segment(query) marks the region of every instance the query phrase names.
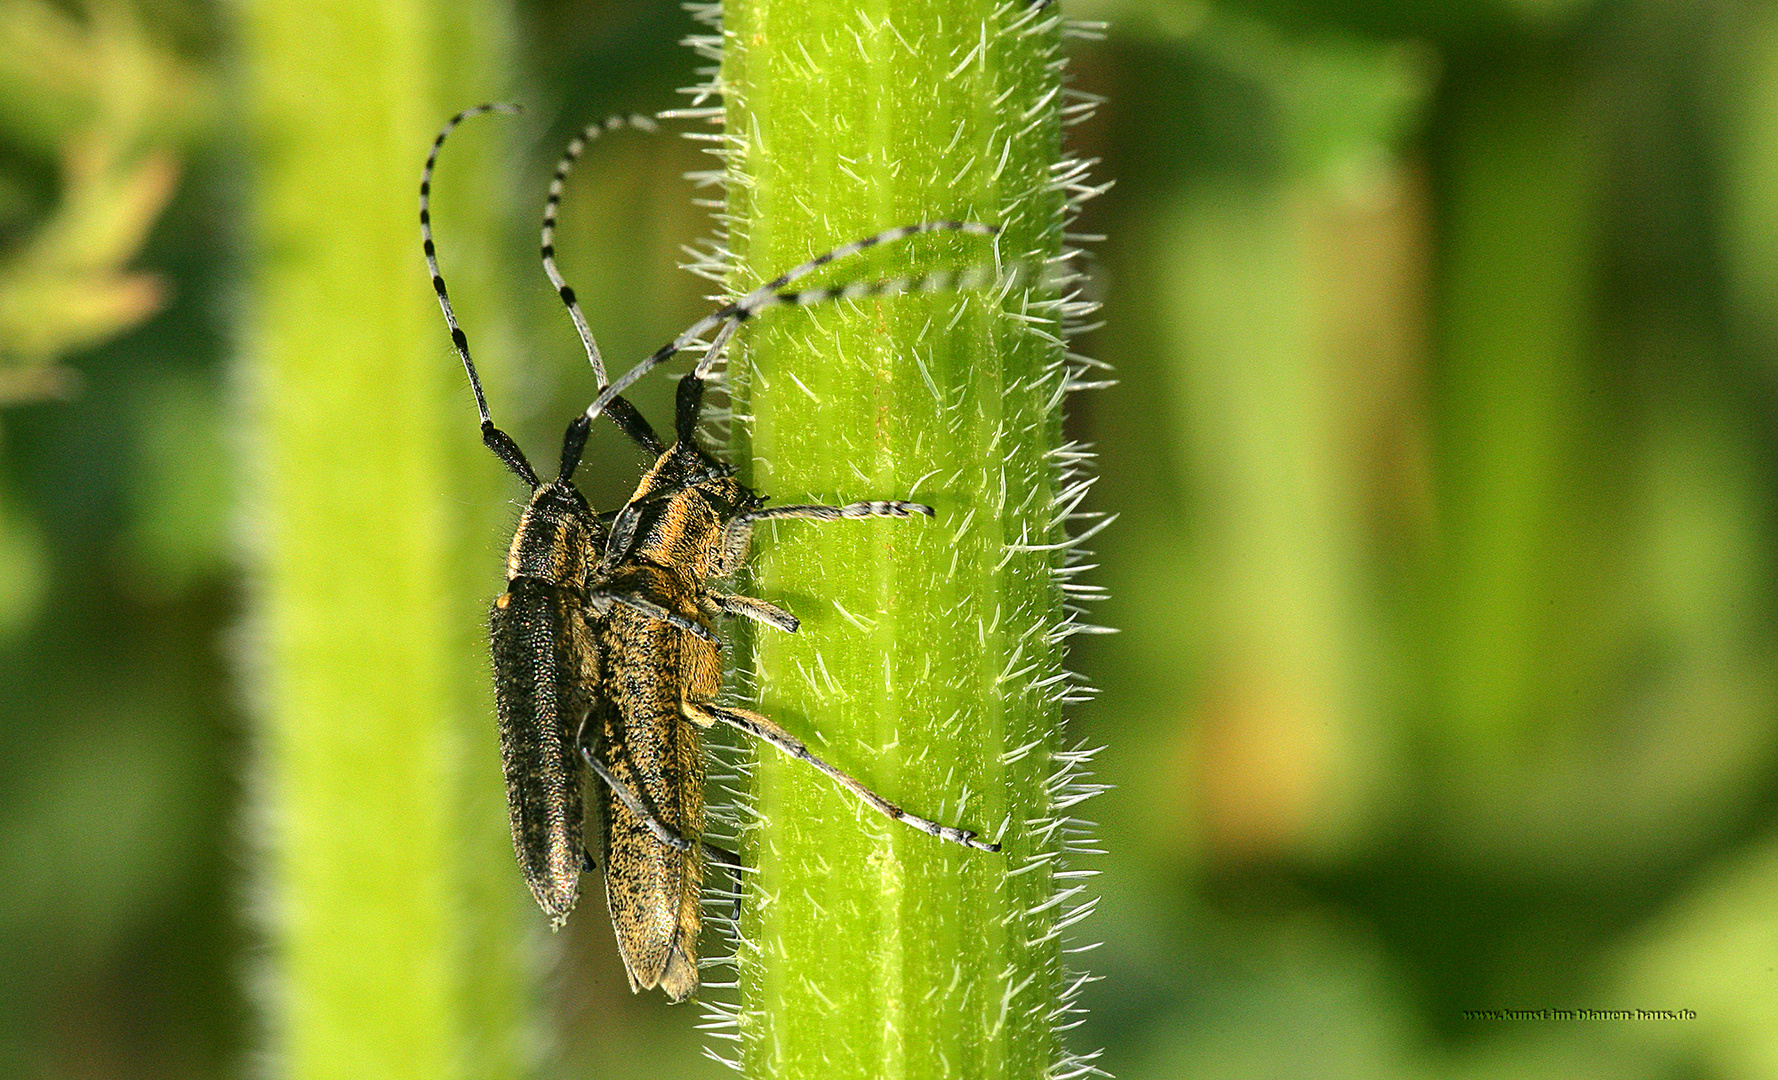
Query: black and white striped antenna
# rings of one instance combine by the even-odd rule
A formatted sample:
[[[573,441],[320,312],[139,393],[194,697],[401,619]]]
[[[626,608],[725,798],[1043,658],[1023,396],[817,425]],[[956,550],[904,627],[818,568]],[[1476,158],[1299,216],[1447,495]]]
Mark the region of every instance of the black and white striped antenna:
[[[829,263],[884,245],[931,232],[957,232],[988,237],[998,236],[1001,226],[956,220],[943,220],[900,226],[845,244],[808,260],[701,319],[604,389],[588,408],[586,417],[595,419],[623,390],[712,330],[719,330],[692,374],[700,380],[707,379],[725,345],[740,324],[761,311],[775,306],[806,306],[837,300],[974,287],[994,279],[994,267],[985,264],[962,270],[944,270],[884,280],[854,282],[822,288],[787,292],[779,290]]]

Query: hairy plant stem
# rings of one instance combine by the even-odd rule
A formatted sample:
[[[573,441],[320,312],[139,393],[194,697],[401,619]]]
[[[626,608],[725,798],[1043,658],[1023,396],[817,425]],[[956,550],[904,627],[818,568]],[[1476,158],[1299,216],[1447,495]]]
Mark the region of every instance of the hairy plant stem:
[[[747,329],[732,357],[737,456],[751,485],[780,502],[912,498],[935,506],[936,520],[785,523],[763,530],[757,545],[757,591],[803,619],[799,635],[758,634],[755,671],[762,710],[886,797],[920,814],[977,829],[1005,845],[999,855],[967,851],[873,816],[816,772],[767,749],[758,754],[758,817],[744,836],[747,863],[759,866],[740,949],[739,1065],[755,1077],[1040,1077],[1062,1060],[1055,1031],[1066,988],[1055,925],[1070,906],[1054,876],[1066,829],[1057,808],[1062,622],[1054,460],[1065,369],[1053,313],[1025,289],[891,298],[773,314]],[[840,264],[813,281],[834,282],[985,262],[1041,264],[1061,250],[1064,195],[1051,178],[1059,159],[1059,21],[1052,8],[971,0],[865,5],[738,0],[724,5],[721,79],[729,138],[729,228],[740,290],[835,245],[897,224],[949,218],[1003,225],[998,238],[927,236]]]

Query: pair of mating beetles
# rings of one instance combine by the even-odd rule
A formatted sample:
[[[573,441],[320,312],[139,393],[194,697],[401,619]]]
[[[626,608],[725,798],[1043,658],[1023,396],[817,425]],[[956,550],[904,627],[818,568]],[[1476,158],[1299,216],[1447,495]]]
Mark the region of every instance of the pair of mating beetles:
[[[722,591],[715,583],[740,569],[757,521],[933,515],[930,507],[903,501],[769,507],[695,443],[706,379],[738,325],[767,307],[950,287],[960,278],[950,273],[793,292],[784,286],[838,258],[925,232],[956,231],[992,237],[997,227],[943,220],[892,229],[819,255],[705,317],[611,384],[573,292],[556,269],[553,240],[558,206],[568,173],[589,139],[617,126],[653,127],[640,116],[591,126],[569,144],[551,180],[542,229],[542,261],[586,348],[600,392],[566,430],[557,478],[543,483],[513,439],[493,424],[471,355],[439,272],[429,221],[429,188],[439,148],[466,117],[514,107],[492,104],[461,111],[437,134],[420,185],[420,225],[433,286],[475,398],[485,445],[533,491],[508,552],[506,590],[494,602],[490,622],[497,714],[513,838],[522,870],[535,899],[558,927],[575,904],[582,869],[603,862],[610,913],[632,990],[658,986],[677,1002],[697,987],[703,859],[738,867],[738,857],[702,841],[704,765],[698,732],[721,721],[759,738],[823,771],[876,810],[937,837],[988,852],[999,848],[970,832],[909,814],[828,763],[764,715],[717,703],[722,671],[714,625],[722,615],[738,615],[793,633],[798,620],[767,601]],[[614,513],[596,514],[572,482],[592,422],[603,413],[655,461],[626,505]],[[674,443],[668,447],[620,391],[712,330],[716,333],[701,362],[677,384]],[[595,838],[582,834],[589,787],[602,828]]]

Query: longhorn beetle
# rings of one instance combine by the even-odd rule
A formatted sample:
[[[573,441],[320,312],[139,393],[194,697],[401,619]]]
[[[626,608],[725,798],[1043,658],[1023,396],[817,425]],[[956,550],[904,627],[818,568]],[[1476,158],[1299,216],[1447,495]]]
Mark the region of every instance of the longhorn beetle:
[[[742,616],[789,633],[798,630],[797,618],[765,600],[723,592],[713,584],[740,569],[757,521],[932,516],[932,508],[905,500],[769,507],[695,442],[706,379],[738,325],[769,307],[971,285],[968,275],[950,272],[797,291],[784,288],[819,267],[870,248],[939,230],[995,237],[998,227],[962,221],[934,221],[891,229],[821,254],[706,316],[611,384],[574,294],[555,266],[554,232],[565,179],[588,141],[620,125],[653,129],[644,117],[617,118],[589,126],[567,146],[550,184],[541,233],[542,265],[575,324],[599,387],[594,401],[566,429],[556,480],[542,482],[516,443],[494,423],[437,263],[429,217],[430,182],[439,151],[451,131],[467,117],[516,107],[490,103],[457,113],[437,134],[422,172],[419,213],[424,254],[437,298],[475,398],[484,444],[533,491],[508,551],[506,589],[492,604],[490,634],[502,758],[515,848],[527,884],[554,927],[562,925],[575,903],[581,871],[603,861],[611,917],[632,991],[658,986],[676,1003],[696,989],[703,858],[738,868],[738,857],[702,841],[704,765],[698,731],[721,721],[816,767],[878,812],[939,838],[991,853],[1000,849],[973,832],[909,814],[824,760],[765,715],[717,703],[722,670],[714,626],[722,615]],[[630,500],[614,514],[596,514],[572,482],[592,422],[602,413],[654,460]],[[714,331],[703,358],[677,385],[673,444],[668,447],[621,393],[644,374]],[[602,827],[590,852],[583,829],[588,772]]]

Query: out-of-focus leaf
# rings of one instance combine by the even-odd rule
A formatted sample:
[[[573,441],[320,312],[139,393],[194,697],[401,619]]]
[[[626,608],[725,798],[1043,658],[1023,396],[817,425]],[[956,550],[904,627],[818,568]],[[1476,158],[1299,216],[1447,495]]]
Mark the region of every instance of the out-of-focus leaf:
[[[1413,45],[1342,35],[1288,36],[1257,22],[1224,17],[1209,21],[1198,43],[1215,59],[1260,85],[1274,102],[1287,167],[1301,176],[1359,178],[1382,167],[1413,130],[1432,88],[1436,64],[1430,51]]]
[[[0,404],[40,396],[66,396],[74,383],[43,367],[58,356],[96,345],[136,325],[161,307],[166,291],[155,277],[126,270],[175,191],[181,170],[167,144],[184,142],[203,118],[210,93],[206,82],[169,50],[153,41],[129,6],[94,2],[83,19],[37,0],[0,0],[0,137],[61,156],[63,181],[51,213],[19,248],[0,257],[0,359],[15,366],[0,369]]]
[[[64,154],[64,169],[67,185],[61,211],[34,237],[26,258],[48,265],[77,270],[109,267],[128,259],[140,249],[148,233],[175,190],[180,172],[177,163],[168,152],[152,152],[134,160],[126,160],[121,148],[100,134],[73,140]]]
[[[94,951],[115,945],[115,938],[127,932],[130,914],[163,895],[207,823],[179,809],[201,805],[194,792],[202,786],[202,746],[185,738],[164,711],[117,717],[108,728],[74,733],[50,747],[0,807],[0,934],[12,938],[25,934],[47,938],[61,947]]]
[[[228,516],[234,493],[221,405],[212,385],[189,378],[175,378],[158,383],[143,406],[144,419],[132,493],[134,505],[129,532],[128,556],[139,573],[132,579],[174,594],[204,575],[220,572],[226,563]]]
[[[58,151],[70,130],[98,124],[147,135],[153,140],[183,139],[205,122],[215,93],[208,79],[151,38],[128,5],[102,2],[91,4],[85,21],[43,0],[0,0],[0,134],[45,154]]]
[[[1652,923],[1641,939],[1626,951],[1617,999],[1601,1007],[1690,1011],[1688,1018],[1643,1021],[1639,1034],[1646,1041],[1689,1048],[1711,1067],[1699,1073],[1731,1080],[1763,1080],[1778,1074],[1778,893],[1778,843],[1769,837],[1763,845],[1743,853],[1708,876],[1664,917]]]
[[[43,598],[47,581],[46,544],[35,522],[21,515],[7,494],[0,491],[0,640],[9,639],[35,615]]]
[[[77,370],[56,363],[14,367],[0,367],[0,406],[26,401],[50,399],[70,399],[78,393],[83,383]]]
[[[1083,5],[1085,18],[1111,18],[1126,35],[1170,42],[1199,55],[1258,88],[1267,101],[1286,168],[1300,176],[1362,181],[1387,167],[1397,147],[1415,132],[1434,85],[1438,61],[1430,48],[1415,41],[1382,39],[1326,28],[1310,32],[1290,32],[1273,24],[1204,3],[1111,2]]]
[[[159,308],[163,292],[158,280],[150,275],[97,273],[91,275],[28,273],[9,278],[0,275],[0,350],[12,355],[41,358],[94,345],[133,325]]]
[[[175,189],[179,169],[169,154],[153,153],[125,166],[113,163],[117,151],[93,138],[75,144],[66,155],[68,182],[59,211],[33,238],[24,251],[0,271],[0,355],[38,361],[99,342],[140,321],[159,308],[165,292],[155,277],[123,271],[121,267],[138,249]]]

